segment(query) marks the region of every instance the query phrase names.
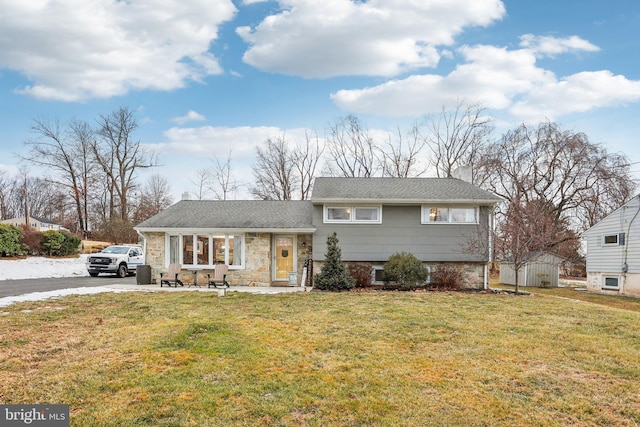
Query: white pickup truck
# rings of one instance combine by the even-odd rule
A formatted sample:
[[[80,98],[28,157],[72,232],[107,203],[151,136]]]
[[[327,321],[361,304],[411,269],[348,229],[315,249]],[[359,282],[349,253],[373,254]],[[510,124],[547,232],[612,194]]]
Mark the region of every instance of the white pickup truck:
[[[138,265],[144,264],[144,253],[142,247],[138,245],[114,245],[104,249],[99,253],[88,256],[86,264],[90,276],[95,277],[102,273],[107,273],[114,274],[122,278],[135,273]]]

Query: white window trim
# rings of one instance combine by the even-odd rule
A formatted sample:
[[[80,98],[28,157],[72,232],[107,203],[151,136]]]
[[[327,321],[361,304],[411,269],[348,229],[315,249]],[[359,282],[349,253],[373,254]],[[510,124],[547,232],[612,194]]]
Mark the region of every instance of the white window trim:
[[[337,223],[362,224],[382,224],[382,205],[323,205],[323,219],[324,223]],[[356,209],[362,209],[360,208],[372,209],[376,209],[378,212],[378,216],[377,220],[356,220],[355,215]],[[346,209],[344,208],[350,209],[350,218],[346,220],[339,220],[329,219],[328,214],[329,209]]]
[[[602,289],[607,290],[619,290],[620,288],[620,277],[618,276],[610,275],[606,275],[602,277]],[[616,279],[618,284],[615,287],[611,286],[606,286],[606,280],[609,279]]]
[[[602,242],[603,246],[620,246],[619,241],[620,243],[620,238],[619,233],[615,233],[611,234],[603,234],[602,237]],[[614,243],[607,243],[605,238],[611,236],[615,236],[616,240]]]
[[[479,224],[480,217],[479,206],[463,205],[439,205],[430,204],[426,205],[421,205],[421,224],[440,225],[475,225]],[[475,222],[456,222],[452,221],[451,209],[475,209]],[[428,213],[425,212],[432,208],[445,208],[449,209],[448,216],[448,221],[428,221]]]
[[[241,270],[245,268],[245,263],[246,237],[245,233],[234,233],[230,234],[224,233],[165,233],[165,263],[167,266],[170,262],[170,236],[178,236],[178,259],[183,268],[194,269],[215,269],[215,264],[213,261],[213,238],[225,236],[225,247],[229,249],[229,238],[232,236],[242,236],[240,265],[229,265],[229,252],[225,249],[225,262],[229,267],[230,270]],[[183,257],[183,236],[191,236],[196,243],[198,236],[208,236],[209,254],[208,264],[194,264],[192,259],[189,263],[185,263]]]

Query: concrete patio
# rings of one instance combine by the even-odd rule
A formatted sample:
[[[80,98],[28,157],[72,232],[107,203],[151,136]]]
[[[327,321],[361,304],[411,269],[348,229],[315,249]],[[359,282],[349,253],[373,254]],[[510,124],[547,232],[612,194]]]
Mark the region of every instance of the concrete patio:
[[[288,287],[269,287],[247,286],[232,286],[228,288],[208,288],[205,284],[199,287],[195,286],[187,286],[189,285],[175,287],[161,286],[157,284],[140,285],[134,284],[118,284],[114,285],[106,285],[108,288],[125,291],[139,291],[162,292],[212,292],[217,293],[220,297],[232,292],[239,292],[259,294],[274,294],[300,292],[310,291],[313,288],[296,286]]]

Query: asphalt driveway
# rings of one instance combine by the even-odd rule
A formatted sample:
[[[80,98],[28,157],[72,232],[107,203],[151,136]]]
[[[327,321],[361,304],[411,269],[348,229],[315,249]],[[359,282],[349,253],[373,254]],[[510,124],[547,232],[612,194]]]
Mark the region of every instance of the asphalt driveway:
[[[87,276],[85,277],[55,278],[25,279],[21,280],[0,280],[0,298],[28,294],[26,293],[52,291],[61,289],[85,287],[95,287],[120,284],[129,285],[136,285],[136,277],[132,276],[124,278],[120,278],[112,276],[105,276],[91,277]]]

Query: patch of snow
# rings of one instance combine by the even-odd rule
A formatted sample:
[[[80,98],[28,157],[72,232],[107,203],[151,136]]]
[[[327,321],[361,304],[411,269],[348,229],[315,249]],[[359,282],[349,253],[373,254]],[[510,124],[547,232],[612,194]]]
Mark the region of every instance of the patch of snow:
[[[38,301],[53,298],[57,298],[69,295],[79,294],[82,295],[110,292],[125,292],[129,290],[125,289],[119,289],[107,287],[79,287],[81,288],[64,289],[42,292],[35,292],[18,296],[15,296],[0,298],[0,307],[5,307],[17,302],[32,301]]]
[[[62,258],[28,257],[24,259],[14,260],[0,260],[0,280],[13,280],[43,278],[80,277],[89,275],[85,263],[88,255],[81,255],[77,258]]]

